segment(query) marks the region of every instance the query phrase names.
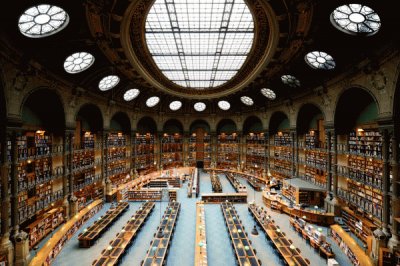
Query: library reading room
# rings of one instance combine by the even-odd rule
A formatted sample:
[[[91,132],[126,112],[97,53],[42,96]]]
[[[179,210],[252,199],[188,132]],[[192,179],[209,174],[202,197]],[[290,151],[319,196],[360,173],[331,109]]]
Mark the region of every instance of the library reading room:
[[[393,1],[375,0],[56,0],[4,0],[0,16],[0,266],[113,266],[261,266],[400,266],[400,20]]]

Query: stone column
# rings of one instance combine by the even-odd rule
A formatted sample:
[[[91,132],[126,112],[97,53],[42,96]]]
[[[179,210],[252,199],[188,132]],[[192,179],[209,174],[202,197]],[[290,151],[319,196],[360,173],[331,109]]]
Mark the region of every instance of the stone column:
[[[393,134],[391,139],[392,155],[391,159],[392,173],[393,178],[392,179],[392,207],[391,205],[392,211],[392,235],[388,242],[388,246],[392,251],[400,249],[400,241],[399,237],[398,232],[400,228],[399,226],[399,222],[394,219],[400,217],[400,192],[398,187],[400,180],[398,168],[399,164],[399,144],[397,139],[396,134]]]
[[[7,142],[9,138],[8,134],[2,126],[1,148],[1,155],[2,153],[1,162],[1,231],[0,250],[0,254],[5,254],[9,263],[13,261],[14,255],[14,248],[12,242],[10,241],[9,220],[10,200],[9,189],[9,160],[7,154]]]
[[[155,151],[158,153],[157,160],[158,170],[163,170],[163,162],[162,158],[163,154],[163,139],[164,137],[162,132],[157,132],[156,144],[157,143],[159,144],[154,146],[156,147]]]
[[[325,199],[325,208],[328,213],[333,213],[339,217],[341,208],[337,198],[338,185],[337,162],[337,135],[334,129],[330,128],[331,129],[326,129],[327,143],[327,169],[326,167],[327,175],[327,186],[326,188],[328,193]]]
[[[217,133],[215,132],[210,132],[210,136],[211,154],[211,168],[216,168],[217,166],[217,155],[218,151],[217,146]]]
[[[26,232],[22,231],[15,235],[15,266],[26,266],[28,265],[30,260],[29,243],[29,236]]]
[[[292,154],[291,158],[292,162],[291,171],[291,178],[293,178],[297,177],[298,158],[298,144],[297,133],[296,129],[291,129],[290,133],[291,137],[291,142]]]
[[[184,132],[182,137],[183,145],[182,149],[183,149],[182,155],[183,157],[183,166],[186,167],[189,165],[188,159],[189,149],[189,144],[190,132]]]
[[[238,151],[237,166],[237,170],[239,171],[243,170],[241,168],[241,161],[246,159],[245,153],[246,143],[246,136],[244,136],[243,132],[241,132],[239,131],[237,136],[239,141],[238,142]]]
[[[67,175],[63,178],[68,180],[69,188],[63,186],[63,191],[69,193],[69,196],[68,194],[64,194],[64,195],[68,195],[68,202],[66,207],[68,207],[69,213],[69,218],[73,217],[78,211],[78,204],[77,199],[74,193],[74,184],[73,167],[72,163],[73,159],[74,147],[74,130],[68,128],[65,132],[65,139],[64,148],[66,148],[65,153],[66,151],[66,171]],[[63,182],[65,182],[64,179]]]
[[[11,135],[11,149],[10,153],[11,157],[11,199],[10,197],[11,203],[11,224],[13,235],[13,239],[15,239],[15,235],[19,234],[19,229],[18,196],[18,168],[17,170],[18,164],[18,154],[17,137],[21,135],[21,131],[19,129],[17,130],[13,129]]]
[[[264,135],[264,153],[263,170],[263,176],[261,176],[265,179],[267,178],[268,166],[269,153],[268,136],[268,132],[265,132]]]
[[[71,133],[72,135],[74,133],[70,130],[66,130],[64,133],[63,140],[63,194],[64,196],[63,205],[65,209],[65,220],[68,220],[70,216],[70,209],[69,200],[73,194],[73,184],[72,169],[73,145],[71,137]],[[72,186],[72,191],[71,189]]]
[[[131,131],[131,155],[130,162],[131,174],[131,178],[134,179],[138,177],[137,169],[136,168],[137,162],[136,157],[137,159],[136,148],[136,133],[135,131]]]
[[[106,198],[107,200],[107,195],[111,194],[111,188],[112,188],[111,184],[111,180],[109,179],[108,164],[108,154],[109,144],[108,142],[109,132],[105,130],[103,130],[102,135],[102,173],[103,187],[105,192]]]
[[[383,163],[382,188],[383,205],[382,210],[382,230],[386,236],[390,236],[389,228],[388,228],[390,216],[389,207],[390,209],[390,198],[389,194],[390,178],[390,172],[389,149],[389,131],[387,127],[382,129],[381,127],[380,132],[382,136],[382,159]]]

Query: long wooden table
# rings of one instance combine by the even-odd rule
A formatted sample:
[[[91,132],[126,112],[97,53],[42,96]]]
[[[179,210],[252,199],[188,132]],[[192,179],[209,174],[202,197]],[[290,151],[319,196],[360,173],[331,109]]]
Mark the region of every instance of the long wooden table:
[[[261,265],[255,253],[243,227],[241,223],[238,215],[232,204],[233,203],[225,202],[221,203],[221,207],[225,220],[226,225],[228,229],[232,244],[235,250],[236,257],[239,265],[253,266],[255,265],[259,266]]]
[[[284,235],[282,232],[278,232],[278,227],[273,223],[271,218],[267,216],[265,210],[260,211],[260,208],[253,204],[249,204],[248,208],[250,212],[254,218],[274,245],[276,249],[288,265],[301,266],[305,266],[309,265],[304,257],[303,258],[298,249],[295,249],[294,247]]]
[[[206,232],[205,215],[204,204],[201,202],[197,202],[196,205],[196,231],[195,252],[195,266],[204,266],[208,265],[207,258],[207,249]]]
[[[289,204],[283,201],[277,199],[275,195],[268,195],[264,191],[262,196],[264,204],[271,208],[277,208],[281,211],[291,216],[296,216],[300,218],[305,217],[303,219],[310,223],[315,224],[324,225],[324,226],[333,224],[335,223],[334,218],[335,217],[333,213],[321,213],[311,210],[292,208],[290,208]],[[277,204],[277,206],[273,206],[273,204]]]
[[[308,243],[313,247],[319,250],[319,254],[324,257],[328,259],[330,258],[334,258],[336,256],[335,255],[332,250],[332,252],[330,252],[325,248],[314,240],[310,238],[304,228],[300,226],[296,219],[292,218],[290,218],[290,223],[294,230],[300,234],[303,235],[303,238],[307,238],[307,235],[310,242],[306,242]]]
[[[103,217],[100,217],[99,220],[95,221],[94,224],[84,230],[85,231],[78,236],[79,246],[87,248],[93,245],[94,243],[109,226],[124,212],[129,208],[129,204],[126,202],[121,202],[114,208],[110,208]]]
[[[234,188],[237,193],[246,193],[247,191],[247,190],[246,186],[241,183],[236,177],[233,173],[225,173],[225,174],[227,178]]]
[[[103,201],[101,200],[95,200],[90,204],[83,209],[77,214],[65,223],[47,242],[39,251],[31,261],[29,265],[32,266],[46,266],[51,265],[54,259],[59,253],[65,244],[74,234],[80,227],[83,224],[91,217],[101,209]]]
[[[176,202],[170,202],[163,216],[157,232],[154,238],[151,242],[150,247],[142,264],[144,266],[154,266],[158,265],[160,266],[164,264],[168,252],[170,241],[174,232],[176,221],[178,217],[180,210],[180,203]],[[161,230],[162,234],[162,238],[158,238],[158,234]]]
[[[205,193],[201,195],[202,197],[202,201],[205,203],[219,203],[224,202],[228,200],[229,202],[242,203],[247,203],[247,193]]]
[[[101,255],[99,259],[95,260],[92,264],[94,266],[109,266],[116,265],[124,254],[126,250],[133,242],[133,241],[150,215],[154,208],[155,204],[154,202],[145,202],[133,216],[129,220],[126,224],[113,240],[111,241],[109,246],[103,250]]]

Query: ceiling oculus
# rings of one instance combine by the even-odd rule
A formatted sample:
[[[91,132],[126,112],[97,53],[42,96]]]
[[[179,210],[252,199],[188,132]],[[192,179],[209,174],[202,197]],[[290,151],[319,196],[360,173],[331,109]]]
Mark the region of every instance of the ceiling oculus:
[[[166,78],[181,87],[202,90],[217,87],[232,79],[240,69],[245,61],[253,44],[254,34],[254,24],[251,12],[243,0],[216,0],[212,1],[196,0],[178,0],[172,1],[156,0],[148,14],[145,26],[145,37],[148,49],[158,67]]]
[[[69,17],[67,13],[61,8],[56,6],[45,4],[39,4],[41,5],[34,6],[27,9],[24,12],[19,18],[18,25],[20,32],[24,35],[31,38],[40,38],[49,36],[54,34],[62,30],[68,25],[69,21]]]

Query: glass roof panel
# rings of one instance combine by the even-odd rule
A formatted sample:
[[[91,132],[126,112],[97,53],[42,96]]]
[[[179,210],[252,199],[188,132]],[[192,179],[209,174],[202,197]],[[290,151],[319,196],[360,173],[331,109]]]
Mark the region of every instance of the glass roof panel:
[[[149,12],[146,22],[146,41],[150,52],[158,67],[166,77],[176,84],[193,89],[205,89],[220,86],[234,77],[245,61],[253,43],[254,35],[254,24],[252,14],[243,0],[171,0],[167,1],[156,0]]]

